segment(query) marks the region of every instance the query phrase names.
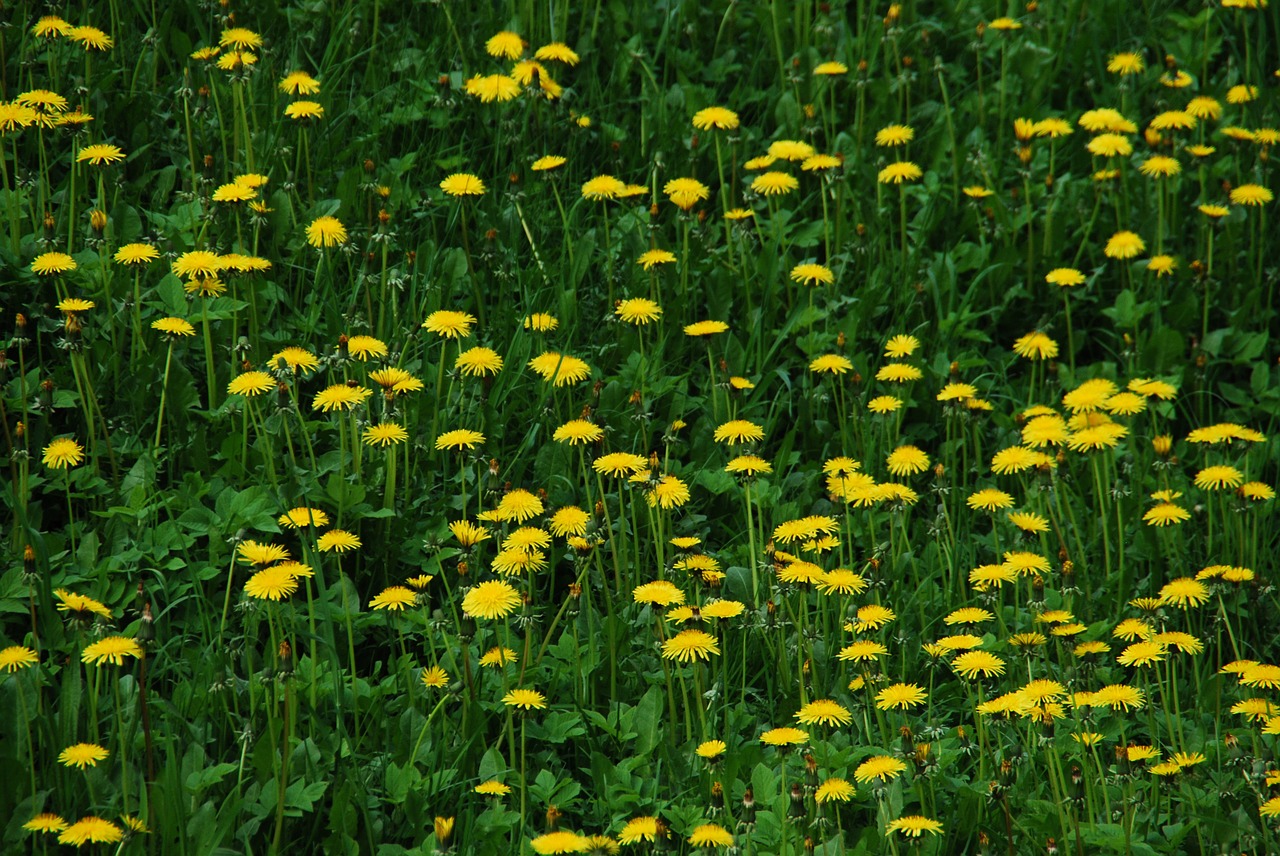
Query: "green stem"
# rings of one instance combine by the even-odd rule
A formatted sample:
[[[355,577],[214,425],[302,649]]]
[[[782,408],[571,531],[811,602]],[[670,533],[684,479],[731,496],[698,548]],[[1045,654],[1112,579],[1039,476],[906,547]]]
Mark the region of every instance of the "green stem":
[[[171,361],[175,341],[171,338],[167,351],[165,367],[162,385],[162,392],[159,405],[156,432],[154,446],[154,454],[158,456],[160,448],[161,436],[164,423],[164,417],[167,393],[167,385],[170,373]]]
[[[206,370],[207,404],[208,410],[212,412],[216,407],[215,388],[215,368],[211,335],[208,313],[208,298],[203,298],[202,303],[202,324]]]
[[[64,469],[64,484],[68,515],[68,519],[67,530],[71,546],[70,554],[73,562],[77,551],[75,536],[75,530],[70,481],[70,466]]]
[[[428,715],[425,720],[414,746],[413,750],[409,758],[410,763],[415,762],[420,748],[429,726],[436,713],[442,709],[449,697],[450,696],[444,695]]]
[[[398,453],[398,446],[394,444],[388,447],[386,465],[386,475],[383,508],[395,510],[396,479],[396,472]],[[465,505],[464,507],[464,518],[465,516]]]
[[[907,222],[905,199],[905,188],[899,184],[900,232],[902,263],[901,285],[905,285],[907,277],[908,265]]]

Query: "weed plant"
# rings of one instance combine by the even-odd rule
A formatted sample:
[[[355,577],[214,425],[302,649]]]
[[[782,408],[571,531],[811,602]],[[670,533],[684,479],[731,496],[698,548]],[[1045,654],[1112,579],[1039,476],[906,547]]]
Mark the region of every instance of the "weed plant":
[[[1264,0],[1152,3],[611,2],[17,2],[5,4],[0,36],[0,301],[5,308],[0,396],[6,458],[0,636],[0,849],[7,853],[593,853],[1271,853],[1280,848],[1280,665],[1274,493],[1279,407],[1274,206],[1280,19]]]

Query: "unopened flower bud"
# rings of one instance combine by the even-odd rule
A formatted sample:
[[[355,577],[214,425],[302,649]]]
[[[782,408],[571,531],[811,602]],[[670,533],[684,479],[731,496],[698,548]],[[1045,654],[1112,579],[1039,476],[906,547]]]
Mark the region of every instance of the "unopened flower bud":
[[[454,818],[437,816],[434,820],[433,830],[437,843],[437,848],[438,852],[444,852],[449,849],[450,841],[454,828]]]
[[[148,601],[143,604],[141,618],[138,630],[134,637],[140,642],[144,644],[152,641],[155,637],[154,617],[152,611],[151,603]]]
[[[792,818],[803,818],[806,814],[805,810],[803,790],[799,783],[793,783],[791,787],[790,796],[790,802],[788,816]]]

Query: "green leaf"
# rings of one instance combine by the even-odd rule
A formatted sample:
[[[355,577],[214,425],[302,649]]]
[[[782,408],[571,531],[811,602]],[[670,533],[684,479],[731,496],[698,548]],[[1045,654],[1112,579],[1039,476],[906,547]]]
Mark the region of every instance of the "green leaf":
[[[1160,373],[1176,366],[1186,352],[1185,337],[1172,327],[1163,327],[1152,335],[1142,353],[1144,361],[1149,371],[1156,373]]]
[[[712,495],[718,496],[731,492],[737,488],[736,482],[732,475],[717,467],[718,468],[701,468],[696,471],[693,480],[694,484],[702,488]]]
[[[184,788],[191,792],[192,798],[196,797],[203,791],[217,784],[231,772],[237,769],[237,764],[223,763],[201,769],[191,773],[184,779]]]
[[[1268,334],[1264,330],[1254,333],[1242,333],[1231,341],[1234,358],[1240,362],[1251,362],[1259,358],[1265,350],[1268,342]]]
[[[415,788],[421,781],[421,776],[411,763],[403,767],[392,762],[387,765],[384,777],[384,783],[387,793],[387,797],[391,802],[396,804],[404,802],[411,788]]]
[[[1222,352],[1223,344],[1227,336],[1232,331],[1224,329],[1217,329],[1209,332],[1203,339],[1201,343],[1201,349],[1207,354],[1212,357],[1218,357]]]
[[[685,94],[683,88],[677,84],[673,84],[668,90],[664,97],[664,102],[667,109],[676,112],[680,112],[684,110],[685,100]]]
[[[478,769],[478,776],[481,782],[497,778],[507,770],[507,765],[500,750],[496,747],[490,747],[485,753],[480,762]]]
[[[1140,312],[1136,297],[1130,289],[1124,289],[1118,294],[1113,307],[1103,309],[1102,313],[1113,320],[1118,328],[1133,328],[1144,312]]]
[[[161,308],[164,313],[171,316],[186,317],[187,312],[186,297],[180,280],[174,274],[166,274],[156,286],[155,292],[161,303]]]
[[[115,244],[122,244],[131,242],[140,237],[143,231],[142,221],[136,209],[130,205],[121,202],[112,209],[111,218],[114,230]]]
[[[644,695],[635,709],[634,730],[637,736],[634,752],[640,755],[648,755],[658,743],[663,707],[663,694],[659,687],[653,686]]]
[[[581,786],[573,779],[557,780],[554,774],[545,769],[540,771],[534,782],[529,788],[529,795],[542,804],[564,807],[570,806],[581,791]]]
[[[315,803],[324,795],[329,783],[324,781],[308,783],[303,779],[297,779],[289,786],[285,794],[285,802],[286,812],[292,809],[303,812],[309,812],[313,810]]]
[[[789,92],[778,99],[775,105],[774,118],[777,125],[786,128],[794,128],[798,130],[802,122],[802,111],[794,96]]]
[[[1270,367],[1265,363],[1258,363],[1254,367],[1251,373],[1250,384],[1250,388],[1255,398],[1261,400],[1267,397],[1269,393],[1274,393],[1271,387],[1270,376]]]
[[[192,847],[196,848],[194,852],[209,852],[217,842],[218,837],[215,807],[212,802],[204,802],[190,817],[186,826],[186,836],[189,843]]]

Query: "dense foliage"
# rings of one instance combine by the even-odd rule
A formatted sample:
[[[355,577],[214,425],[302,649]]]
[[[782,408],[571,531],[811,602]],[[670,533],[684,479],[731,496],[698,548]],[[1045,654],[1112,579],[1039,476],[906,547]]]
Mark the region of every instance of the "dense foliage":
[[[7,453],[0,605],[0,842],[3,852],[374,853],[1127,853],[1273,852],[1280,806],[1275,496],[1279,404],[1274,207],[1280,23],[1263,0],[1213,0],[1208,4],[1029,3],[1007,18],[966,2],[428,2],[7,3],[0,35],[0,301],[5,308],[0,407]]]

